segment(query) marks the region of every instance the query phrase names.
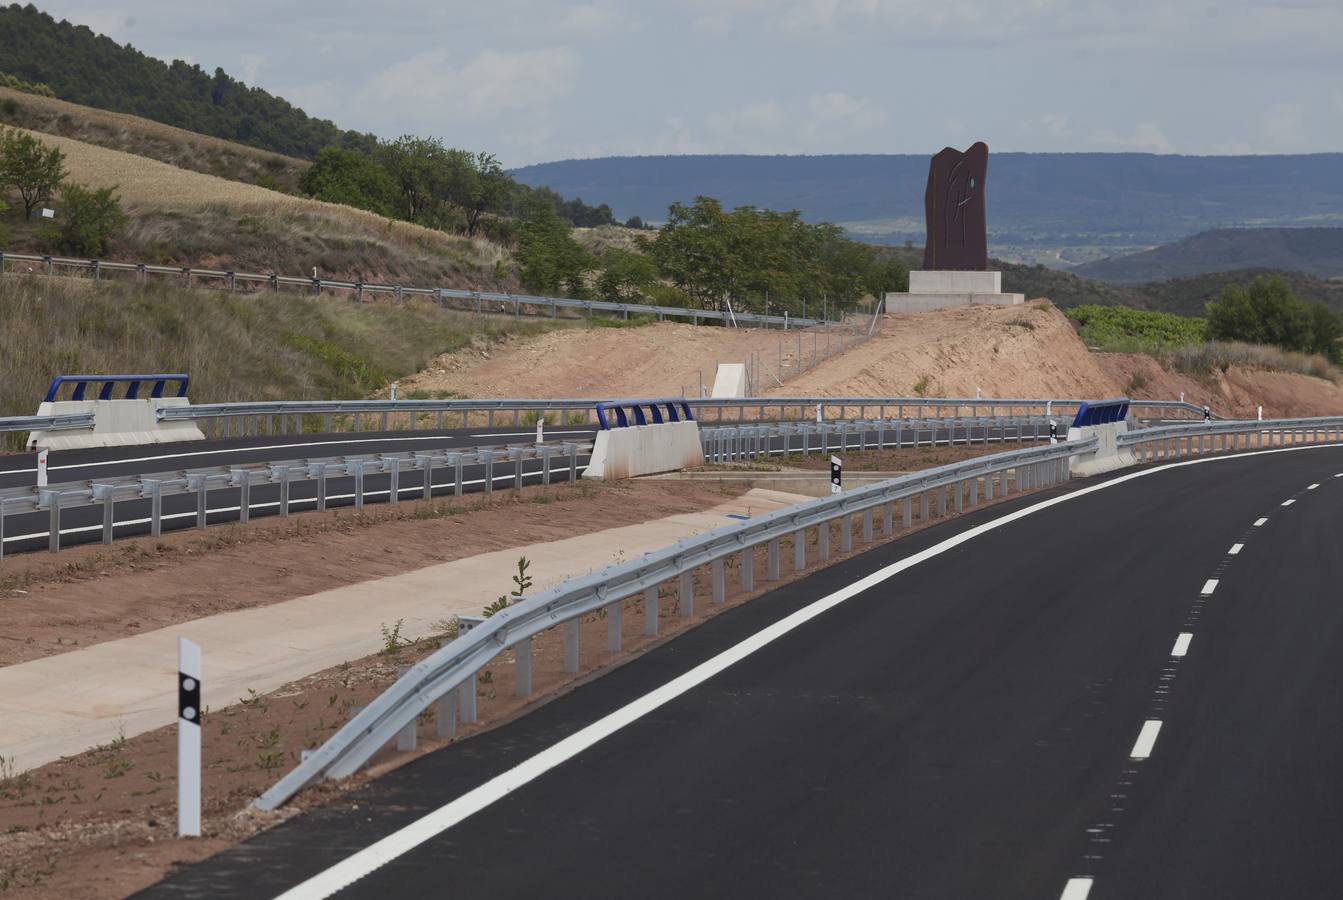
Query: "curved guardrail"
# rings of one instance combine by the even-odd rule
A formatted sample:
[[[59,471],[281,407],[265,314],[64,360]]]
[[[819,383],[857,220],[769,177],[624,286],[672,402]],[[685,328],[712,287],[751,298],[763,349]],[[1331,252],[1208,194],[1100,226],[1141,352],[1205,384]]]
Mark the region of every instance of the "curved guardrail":
[[[711,566],[715,597],[723,595],[726,557],[739,553],[749,554],[762,544],[770,546],[771,572],[777,572],[778,540],[822,526],[828,544],[829,524],[839,519],[845,550],[852,546],[852,516],[862,514],[864,538],[871,539],[873,511],[906,500],[906,517],[913,497],[970,482],[972,505],[981,477],[992,492],[992,475],[1016,470],[1018,488],[1054,483],[1067,477],[1067,459],[1096,448],[1094,439],[996,454],[916,473],[780,510],[736,525],[725,526],[591,575],[573,579],[511,606],[478,624],[412,668],[255,802],[262,809],[274,809],[318,777],[339,778],[352,774],[426,710],[474,677],[476,672],[507,648],[517,647],[530,668],[530,638],[541,632],[650,589],[706,565]],[[743,578],[754,578],[753,564],[742,565]],[[963,493],[956,488],[958,508]]]
[[[143,280],[149,274],[182,278],[187,287],[197,286],[202,279],[221,283],[229,292],[250,285],[277,292],[283,286],[310,289],[319,294],[324,290],[350,291],[361,302],[365,295],[391,295],[399,302],[410,296],[426,297],[445,307],[450,300],[464,301],[474,312],[510,312],[520,316],[524,307],[548,310],[550,317],[555,317],[559,309],[579,310],[589,316],[594,312],[614,312],[629,318],[630,314],[688,319],[695,323],[707,321],[786,328],[806,327],[827,324],[825,320],[740,312],[734,316],[722,311],[642,304],[635,304],[496,292],[356,282],[309,277],[254,273],[52,256],[0,252],[0,274],[4,273],[6,263],[27,262],[42,265],[46,275],[53,275],[56,268],[90,271],[97,280],[106,272],[132,273]],[[486,309],[486,304],[501,304],[502,310]]]
[[[1169,425],[1131,431],[1117,436],[1116,443],[1119,448],[1132,450],[1139,462],[1179,457],[1184,455],[1261,448],[1306,442],[1329,443],[1343,440],[1343,416],[1256,420],[1236,420],[1198,423],[1189,425]]]

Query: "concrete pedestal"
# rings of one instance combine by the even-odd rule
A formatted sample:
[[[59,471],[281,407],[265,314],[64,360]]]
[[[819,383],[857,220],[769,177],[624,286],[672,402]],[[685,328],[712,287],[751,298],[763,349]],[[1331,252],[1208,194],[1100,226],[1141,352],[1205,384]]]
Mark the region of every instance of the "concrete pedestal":
[[[1001,293],[1001,273],[994,271],[910,271],[909,276],[909,293],[885,293],[885,309],[887,313],[919,312],[973,305],[1017,305],[1025,302],[1024,294]]]

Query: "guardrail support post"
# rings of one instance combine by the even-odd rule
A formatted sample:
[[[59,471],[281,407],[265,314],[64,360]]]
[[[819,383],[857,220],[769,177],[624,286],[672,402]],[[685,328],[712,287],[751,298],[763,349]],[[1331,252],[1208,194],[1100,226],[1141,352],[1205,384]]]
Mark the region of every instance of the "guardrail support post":
[[[740,559],[741,567],[741,591],[750,593],[754,590],[754,547],[747,547],[742,550]]]
[[[519,490],[523,487],[523,450],[519,448],[515,448],[508,451],[508,456],[514,463],[515,470],[514,487]]]
[[[151,483],[151,535],[155,537],[161,536],[162,518],[162,487],[161,483],[156,481]]]
[[[60,497],[58,493],[52,491],[48,494],[49,510],[49,552],[56,553],[60,550]]]
[[[724,604],[726,599],[726,589],[725,566],[724,560],[720,558],[711,563],[712,596],[714,604]]]
[[[847,554],[852,552],[853,548],[853,539],[852,518],[851,514],[846,512],[840,517],[841,529],[841,552]]]
[[[239,520],[240,524],[247,524],[250,517],[250,478],[247,472],[242,472],[242,480],[239,486],[240,491],[239,512]]]
[[[927,523],[930,518],[930,494],[924,491],[920,496],[920,522]]]
[[[623,601],[617,601],[607,607],[607,623],[608,653],[617,653],[622,649],[623,627]]]
[[[357,460],[352,463],[354,467],[353,471],[354,481],[354,498],[356,511],[362,512],[364,505],[364,460]]]
[[[396,749],[401,752],[409,752],[416,749],[417,739],[417,723],[416,719],[412,719],[408,724],[401,729],[397,736]]]
[[[693,592],[694,580],[692,571],[686,571],[680,574],[678,594],[679,603],[678,608],[679,614],[685,617],[693,617],[694,599]]]
[[[533,685],[533,677],[532,638],[525,638],[514,645],[515,655],[515,694],[520,697],[528,697],[532,693]]]
[[[819,557],[822,562],[828,561],[831,557],[831,549],[830,545],[831,533],[831,522],[827,521],[822,523],[818,527],[818,553]]]
[[[794,571],[799,573],[805,570],[806,566],[806,533],[805,529],[799,529],[793,533],[793,542],[794,556],[793,563]]]
[[[913,501],[911,497],[907,497],[903,499],[902,520],[902,528],[907,529],[912,528],[912,513]]]
[[[457,691],[453,691],[439,698],[435,705],[436,715],[436,736],[441,739],[455,737],[457,724]]]
[[[644,589],[644,635],[649,636],[657,636],[659,627],[659,587],[655,585]]]
[[[103,497],[102,544],[111,545],[113,538],[114,514],[114,493],[115,489],[112,485],[103,486]]]
[[[867,544],[872,542],[874,535],[874,515],[873,511],[870,507],[863,512],[862,525],[862,537],[863,543]]]
[[[208,500],[207,489],[208,491],[208,478],[203,475],[198,477],[197,482],[197,528],[200,530],[205,530],[207,526]]]
[[[493,450],[485,450],[480,452],[484,459],[485,470],[483,490],[487,493],[493,493],[493,472],[494,454]]]
[[[458,689],[460,721],[465,724],[472,724],[477,722],[478,718],[477,711],[478,673],[473,672],[470,676]]]
[[[564,672],[571,674],[578,673],[580,666],[581,621],[577,619],[571,619],[564,623]]]
[[[958,515],[964,511],[964,493],[965,483],[962,481],[957,481],[951,487],[954,497],[954,510]]]
[[[767,580],[772,582],[780,579],[780,543],[778,539],[774,539],[768,543],[767,552]]]
[[[937,513],[938,517],[945,517],[947,514],[947,490],[945,485],[936,489],[937,505]]]
[[[969,479],[969,506],[972,510],[977,507],[979,498],[979,478],[974,476]]]

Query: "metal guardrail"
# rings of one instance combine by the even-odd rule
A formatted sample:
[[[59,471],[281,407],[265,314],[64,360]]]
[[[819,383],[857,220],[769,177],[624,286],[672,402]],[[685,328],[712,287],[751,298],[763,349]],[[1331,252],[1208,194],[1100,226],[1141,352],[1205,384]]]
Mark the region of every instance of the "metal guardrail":
[[[279,515],[288,516],[295,505],[310,505],[323,512],[327,507],[326,483],[329,478],[351,477],[354,481],[353,506],[362,511],[367,496],[364,486],[364,475],[388,474],[387,500],[396,505],[404,493],[418,491],[425,500],[433,496],[435,487],[459,497],[464,491],[463,467],[467,465],[484,465],[484,492],[494,491],[494,463],[514,462],[513,487],[523,487],[523,461],[541,460],[540,472],[525,474],[549,485],[554,474],[573,483],[579,476],[579,457],[590,453],[591,443],[570,441],[447,449],[431,449],[371,455],[276,460],[268,462],[184,470],[27,487],[0,489],[0,560],[4,555],[6,516],[48,510],[47,548],[54,553],[61,549],[62,511],[79,507],[102,507],[101,543],[111,545],[115,526],[115,504],[126,499],[150,499],[150,535],[159,536],[162,528],[164,497],[195,494],[195,510],[175,516],[194,516],[196,527],[205,529],[210,514],[209,491],[229,486],[240,490],[236,522],[247,524],[252,508],[251,487],[261,484],[279,485]],[[315,497],[291,501],[291,487],[306,482],[315,484]],[[401,487],[400,474],[407,469],[423,472],[420,486]],[[452,480],[435,486],[434,470],[449,469]],[[552,462],[567,460],[566,468],[553,468]]]
[[[205,431],[208,419],[223,421],[212,436],[255,435],[265,434],[285,433],[304,430],[303,416],[320,417],[320,423],[307,423],[328,434],[339,426],[362,432],[366,417],[377,417],[382,432],[403,424],[411,431],[422,427],[440,429],[454,424],[449,417],[461,416],[460,427],[470,427],[472,414],[484,414],[486,427],[494,427],[498,414],[511,414],[511,424],[521,426],[524,414],[570,413],[571,424],[593,424],[594,404],[631,405],[639,400],[600,399],[485,399],[314,401],[203,404],[158,410],[160,421],[195,420]],[[958,417],[964,414],[1032,415],[1069,414],[1088,401],[1069,399],[1027,398],[813,397],[756,397],[748,398],[684,398],[702,424],[764,420],[772,410],[778,420],[840,419],[856,409],[858,418],[867,418],[867,410],[875,410],[877,419],[911,416]],[[1159,415],[1186,414],[1202,418],[1202,408],[1182,401],[1132,401],[1132,408]]]
[[[177,397],[186,398],[190,378],[184,373],[171,374],[127,375],[57,375],[52,381],[44,398],[44,402],[55,402],[58,398],[61,387],[66,384],[74,384],[71,400],[80,401],[85,399],[86,390],[89,384],[101,385],[97,400],[112,400],[114,385],[126,384],[124,399],[138,399],[141,383],[152,383],[150,399],[162,398],[169,382],[177,382]]]
[[[1236,420],[1180,425],[1170,425],[1132,431],[1116,436],[1116,446],[1133,450],[1139,462],[1234,450],[1254,449],[1303,443],[1330,443],[1343,440],[1343,416],[1258,420]]]
[[[695,324],[704,321],[755,325],[788,329],[826,324],[825,320],[738,312],[733,316],[725,312],[656,305],[634,304],[533,295],[341,281],[301,276],[290,276],[134,263],[125,263],[88,259],[0,252],[0,276],[8,263],[25,262],[43,265],[46,275],[53,275],[56,268],[91,271],[96,281],[106,272],[129,272],[142,279],[151,274],[182,278],[188,288],[201,281],[222,282],[225,289],[235,291],[241,286],[259,286],[277,293],[282,286],[310,289],[319,294],[324,290],[340,290],[353,293],[359,302],[367,295],[391,295],[399,302],[413,296],[426,297],[445,307],[451,307],[450,301],[462,301],[469,311],[480,313],[509,313],[522,316],[524,308],[547,310],[553,319],[560,309],[578,310],[590,317],[595,312],[615,312],[628,319],[632,314],[687,319]],[[501,309],[488,309],[487,304],[499,304]]]
[[[780,540],[793,535],[794,570],[805,569],[806,530],[818,527],[818,549],[823,560],[828,558],[831,524],[839,521],[843,550],[852,549],[853,517],[861,514],[863,542],[872,541],[874,511],[882,509],[886,534],[890,533],[896,503],[903,503],[903,524],[910,525],[914,498],[920,498],[921,517],[927,519],[929,494],[936,495],[944,512],[947,489],[952,487],[957,510],[976,503],[981,479],[990,500],[997,474],[1000,495],[1068,479],[1070,458],[1098,449],[1098,438],[996,454],[915,473],[773,512],[740,525],[726,526],[591,575],[572,579],[507,608],[471,628],[411,668],[315,751],[305,751],[302,761],[254,802],[261,809],[274,809],[318,778],[341,778],[355,773],[392,740],[415,726],[418,716],[435,706],[442,737],[454,734],[459,708],[465,722],[475,721],[475,674],[507,648],[514,648],[519,694],[531,694],[531,638],[561,624],[566,630],[566,672],[577,672],[579,617],[601,609],[619,610],[621,601],[642,593],[655,620],[659,584],[678,578],[682,604],[693,587],[693,572],[708,565],[714,601],[725,600],[725,559],[740,552],[742,590],[754,590],[754,549],[767,547],[767,580],[780,577]],[[1223,436],[1223,450],[1250,443],[1250,435],[1260,435],[1258,442],[1342,441],[1343,417],[1332,418],[1218,422],[1148,428],[1119,436],[1120,445],[1138,448],[1140,457],[1207,453],[1204,436]]]
[[[575,648],[578,618],[644,592],[646,598],[663,582],[680,578],[683,604],[690,574],[709,565],[715,602],[725,599],[725,560],[734,554],[743,554],[742,589],[754,590],[754,549],[767,546],[769,580],[779,578],[780,540],[819,527],[821,558],[829,557],[830,523],[840,523],[842,550],[853,549],[853,517],[860,514],[864,542],[872,541],[874,512],[881,508],[889,534],[896,503],[903,502],[903,519],[910,522],[915,497],[926,515],[928,494],[940,494],[939,506],[945,511],[948,487],[952,489],[956,508],[977,504],[981,480],[990,500],[997,480],[999,495],[1066,480],[1068,458],[1096,448],[1096,438],[1083,441],[998,454],[915,473],[802,504],[714,530],[628,562],[563,583],[505,609],[477,625],[414,666],[255,802],[262,809],[275,809],[303,787],[319,777],[338,778],[353,774],[379,750],[436,703],[442,716],[456,716],[454,691],[473,682],[477,672],[508,647],[517,650],[519,693],[531,693],[531,637],[560,624],[572,629],[565,646]],[[805,567],[805,541],[794,541],[795,568]],[[474,716],[474,695],[463,707],[469,720]]]
[[[91,428],[95,425],[93,413],[46,416],[28,416],[0,417],[0,433],[8,433],[75,429],[76,428]]]

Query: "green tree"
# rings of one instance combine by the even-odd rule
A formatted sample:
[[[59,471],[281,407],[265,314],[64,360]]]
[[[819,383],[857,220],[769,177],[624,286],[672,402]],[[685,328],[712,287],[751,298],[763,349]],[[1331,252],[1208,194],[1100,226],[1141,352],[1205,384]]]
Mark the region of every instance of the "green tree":
[[[126,218],[115,195],[115,187],[92,190],[75,183],[66,183],[60,187],[60,200],[55,223],[42,229],[38,236],[47,246],[60,252],[97,258],[104,254],[108,238],[126,224]]]
[[[473,153],[454,149],[446,152],[445,201],[460,209],[464,218],[468,237],[477,234],[483,215],[502,213],[512,188],[512,179],[493,155],[485,152]]]
[[[658,275],[657,264],[645,254],[612,247],[601,258],[601,272],[597,281],[597,292],[601,299],[616,302],[634,303],[644,301],[650,289],[656,284]]]
[[[524,286],[539,293],[552,293],[567,292],[570,296],[582,298],[587,295],[586,275],[595,267],[595,260],[569,235],[569,227],[559,216],[549,203],[536,203],[531,207],[520,229],[519,247],[515,254]]]
[[[67,174],[64,164],[64,154],[57,148],[49,148],[31,135],[16,129],[2,129],[0,133],[0,180],[18,189],[24,205],[25,218],[30,217],[37,204],[47,201]]]
[[[1274,345],[1286,350],[1324,354],[1334,359],[1339,358],[1338,340],[1343,333],[1343,323],[1322,304],[1312,304],[1298,298],[1281,278],[1269,278],[1260,276],[1247,286],[1227,285],[1218,301],[1207,303],[1207,335],[1214,340],[1231,340]]]
[[[0,248],[7,247],[9,239],[9,233],[7,225],[2,221],[0,221]],[[8,212],[8,206],[2,201],[0,201],[0,219]]]
[[[356,150],[348,150],[332,146],[320,151],[313,163],[301,176],[299,182],[300,189],[319,200],[352,206],[384,215],[390,214],[397,200],[397,186],[384,168],[372,158]]]
[[[400,217],[433,227],[439,223],[438,208],[446,195],[447,151],[440,140],[405,135],[393,141],[385,142],[379,146],[376,158],[390,176],[399,199],[398,210]]]

